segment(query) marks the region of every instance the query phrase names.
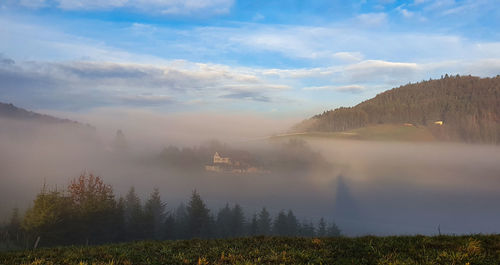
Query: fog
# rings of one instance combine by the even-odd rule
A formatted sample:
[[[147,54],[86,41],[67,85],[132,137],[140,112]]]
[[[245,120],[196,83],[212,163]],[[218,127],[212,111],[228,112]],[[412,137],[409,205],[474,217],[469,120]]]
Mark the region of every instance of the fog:
[[[299,119],[268,118],[253,114],[202,113],[170,114],[126,109],[100,109],[85,113],[56,113],[57,115],[92,124],[96,129],[83,129],[68,125],[50,125],[4,119],[0,120],[0,219],[5,220],[13,207],[28,208],[44,183],[50,188],[65,188],[73,178],[86,171],[102,176],[106,182],[112,185],[117,196],[123,195],[133,185],[142,198],[146,198],[154,187],[158,187],[169,211],[188,199],[193,189],[197,189],[210,208],[216,210],[226,203],[239,203],[251,215],[265,205],[273,214],[282,209],[292,209],[301,220],[317,221],[321,217],[334,221],[346,235],[437,234],[439,226],[441,233],[451,234],[486,233],[500,232],[500,208],[497,203],[500,198],[500,147],[494,146],[453,143],[417,143],[357,141],[307,138],[306,142],[290,146],[289,138],[269,139],[270,135],[285,131]],[[219,140],[222,153],[227,150],[247,152],[271,173],[245,174],[205,172],[203,163],[187,161],[188,167],[173,163],[160,154],[167,145],[198,150],[203,146],[209,146],[211,140]],[[115,135],[118,128],[123,131],[128,146],[120,149],[116,146]],[[202,158],[210,162],[211,154]]]
[[[442,233],[453,233],[458,234],[499,232],[500,211],[497,202],[500,197],[498,190],[500,183],[500,148],[496,146],[475,145],[452,143],[421,143],[342,141],[311,141],[311,145],[321,150],[323,155],[340,166],[341,180],[325,176],[321,179],[325,184],[329,182],[338,182],[336,193],[335,211],[337,223],[350,233],[395,234],[438,234],[438,225]]]

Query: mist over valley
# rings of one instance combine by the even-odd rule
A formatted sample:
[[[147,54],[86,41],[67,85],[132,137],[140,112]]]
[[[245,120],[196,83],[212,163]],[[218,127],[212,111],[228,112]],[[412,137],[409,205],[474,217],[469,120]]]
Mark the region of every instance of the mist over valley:
[[[184,116],[166,115],[130,110],[113,110],[78,117],[93,125],[92,118],[100,125],[94,128],[74,123],[51,124],[17,119],[2,118],[1,145],[3,151],[0,158],[2,179],[1,193],[3,219],[7,220],[13,208],[27,209],[44,184],[51,188],[65,188],[75,176],[88,171],[100,176],[113,187],[116,196],[124,196],[132,185],[143,200],[154,188],[158,188],[170,211],[174,209],[195,189],[202,195],[210,209],[216,210],[228,203],[240,203],[248,217],[265,207],[273,213],[292,208],[299,219],[316,222],[323,217],[338,224],[346,235],[436,234],[438,225],[442,233],[464,234],[473,233],[496,233],[500,215],[495,212],[500,169],[500,148],[496,145],[472,144],[453,142],[370,141],[335,138],[290,136],[286,137],[268,137],[287,130],[290,122],[274,123],[267,118],[254,116],[216,115],[210,119],[206,114]],[[204,168],[212,163],[215,152],[234,159],[242,159],[247,166],[262,169],[256,173],[210,172]],[[242,127],[233,125],[238,121],[253,129],[241,135]]]

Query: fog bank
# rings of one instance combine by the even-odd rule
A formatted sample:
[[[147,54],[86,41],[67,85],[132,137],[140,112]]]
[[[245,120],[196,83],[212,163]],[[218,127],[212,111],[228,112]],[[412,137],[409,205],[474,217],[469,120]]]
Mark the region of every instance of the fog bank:
[[[439,225],[442,233],[499,233],[500,212],[496,203],[500,197],[497,189],[500,185],[500,147],[453,143],[416,143],[355,141],[323,139],[319,140],[311,139],[291,146],[289,139],[271,140],[265,137],[284,130],[292,123],[293,119],[283,121],[252,115],[196,113],[186,114],[161,114],[152,112],[107,110],[81,114],[71,114],[73,118],[94,125],[97,129],[91,133],[64,126],[49,126],[2,119],[0,133],[0,216],[5,219],[13,207],[28,208],[45,181],[50,188],[67,186],[70,180],[86,170],[102,176],[106,182],[112,185],[117,196],[123,195],[132,185],[144,199],[157,186],[169,210],[186,201],[193,189],[197,189],[210,207],[215,210],[224,206],[225,202],[241,204],[247,214],[252,214],[265,205],[272,213],[285,209],[293,209],[299,219],[316,221],[322,216],[335,221],[346,235],[374,234],[378,235],[399,234],[437,234]],[[217,145],[228,154],[244,151],[271,173],[251,174],[216,173],[204,171],[204,165],[210,162],[212,154],[206,140],[217,139],[226,145]],[[182,153],[195,152],[202,162],[192,160],[189,168],[176,164],[161,155],[163,149],[170,145],[177,146]],[[123,130],[127,148],[117,148],[115,138],[117,128]]]

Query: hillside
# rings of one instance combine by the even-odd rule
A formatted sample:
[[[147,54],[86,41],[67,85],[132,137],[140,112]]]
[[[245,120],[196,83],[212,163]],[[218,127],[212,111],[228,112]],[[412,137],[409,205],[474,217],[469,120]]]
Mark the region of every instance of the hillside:
[[[95,144],[98,140],[96,130],[93,126],[75,121],[38,113],[14,106],[13,104],[0,103],[0,145],[4,148],[8,148],[4,145],[10,143],[9,148],[13,149],[13,145],[25,150],[29,145],[32,149],[34,143],[51,146],[63,144],[64,146],[68,147],[70,143],[75,145],[82,142],[89,146],[90,143]],[[21,148],[22,145],[28,145]],[[77,146],[73,146],[77,149]]]
[[[254,237],[234,239],[166,241],[128,243],[98,246],[79,246],[52,248],[0,253],[0,264],[142,264],[498,264],[500,260],[500,235],[473,235],[471,236],[437,236],[433,237],[419,236],[377,237],[372,236],[353,238],[313,238]]]
[[[285,138],[294,139],[320,138],[344,140],[357,140],[380,141],[400,141],[423,142],[437,141],[435,137],[432,133],[430,127],[426,126],[407,126],[403,124],[376,124],[345,131],[328,132],[322,131],[315,131],[296,133],[285,134],[272,136],[271,139],[281,139]]]
[[[67,125],[71,127],[87,130],[94,130],[95,128],[88,124],[79,123],[79,122],[67,119],[63,119],[48,115],[38,113],[21,108],[14,106],[16,105],[3,103],[0,102],[0,119],[4,119],[16,121],[33,123],[37,124],[46,125]]]
[[[47,124],[67,123],[71,123],[77,125],[84,125],[68,119],[63,119],[55,117],[49,115],[41,114],[21,108],[17,107],[12,104],[0,103],[0,118],[4,118],[25,121],[34,121]]]
[[[483,78],[468,76],[446,76],[437,80],[430,80],[398,87],[384,92],[353,107],[343,107],[323,112],[295,126],[294,130],[300,132],[346,132],[351,130],[385,124],[423,128],[429,131],[436,140],[459,141],[481,143],[500,143],[500,75],[493,78]],[[442,125],[434,124],[442,120]]]

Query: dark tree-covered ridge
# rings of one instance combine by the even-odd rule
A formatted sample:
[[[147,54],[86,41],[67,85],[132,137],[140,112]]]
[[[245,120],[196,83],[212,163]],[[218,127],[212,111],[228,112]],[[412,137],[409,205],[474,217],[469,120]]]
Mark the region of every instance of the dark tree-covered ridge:
[[[489,78],[482,78],[470,76],[450,76],[446,75],[440,79],[424,81],[413,84],[409,84],[386,91],[353,107],[343,107],[332,110],[326,111],[307,120],[296,126],[295,130],[306,131],[339,132],[379,124],[410,124],[414,126],[427,126],[437,139],[442,140],[487,143],[500,143],[500,76]],[[440,121],[444,123],[438,126],[433,123]]]
[[[0,118],[12,119],[16,120],[37,122],[41,124],[61,124],[72,125],[80,128],[87,129],[95,130],[95,128],[88,124],[83,124],[73,120],[65,119],[60,118],[44,114],[42,114],[31,111],[15,106],[11,103],[8,104],[0,102]]]

